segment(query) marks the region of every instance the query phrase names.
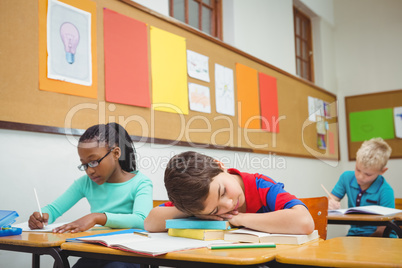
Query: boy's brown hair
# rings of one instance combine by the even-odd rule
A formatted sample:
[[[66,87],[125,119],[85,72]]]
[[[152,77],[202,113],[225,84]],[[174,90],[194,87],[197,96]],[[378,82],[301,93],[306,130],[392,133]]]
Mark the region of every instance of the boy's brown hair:
[[[168,194],[169,200],[173,202],[177,209],[189,215],[196,215],[204,209],[204,202],[209,194],[210,184],[213,178],[223,171],[218,162],[213,158],[193,151],[187,151],[171,158],[166,167],[164,178],[165,186]]]

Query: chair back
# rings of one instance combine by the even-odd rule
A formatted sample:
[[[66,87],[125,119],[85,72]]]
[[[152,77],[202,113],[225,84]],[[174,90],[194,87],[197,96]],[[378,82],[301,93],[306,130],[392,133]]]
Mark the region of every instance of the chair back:
[[[402,209],[402,198],[395,198],[395,208],[398,209]]]
[[[327,236],[327,226],[328,204],[328,199],[325,195],[321,197],[303,198],[299,198],[308,208],[311,215],[313,219],[315,224],[315,229],[319,231],[318,232],[321,238],[325,240]]]
[[[168,202],[168,200],[153,200],[153,207],[156,207],[164,203]]]

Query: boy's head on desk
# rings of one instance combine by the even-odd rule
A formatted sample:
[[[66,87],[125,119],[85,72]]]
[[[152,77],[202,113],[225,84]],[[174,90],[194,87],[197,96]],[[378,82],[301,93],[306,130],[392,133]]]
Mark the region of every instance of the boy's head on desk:
[[[362,189],[367,188],[371,185],[374,180],[380,175],[384,174],[388,168],[385,167],[389,158],[392,150],[390,146],[381,138],[374,138],[363,142],[356,155],[356,160],[355,175],[358,183]]]
[[[228,173],[222,163],[211,157],[191,151],[175,155],[169,162],[165,171],[164,179],[169,199],[173,202],[178,209],[183,212],[190,215],[221,215],[238,209],[245,204],[244,187],[242,180],[238,176]]]

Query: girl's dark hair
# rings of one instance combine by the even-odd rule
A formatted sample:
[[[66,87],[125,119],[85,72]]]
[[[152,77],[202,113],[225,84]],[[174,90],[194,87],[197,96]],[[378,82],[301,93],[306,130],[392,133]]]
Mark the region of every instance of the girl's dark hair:
[[[121,167],[124,171],[130,172],[136,170],[136,152],[131,138],[125,129],[120,125],[116,123],[108,123],[107,125],[103,124],[95,125],[87,129],[81,137],[80,136],[79,142],[92,141],[105,142],[108,148],[119,147],[122,153],[119,159],[119,163]]]

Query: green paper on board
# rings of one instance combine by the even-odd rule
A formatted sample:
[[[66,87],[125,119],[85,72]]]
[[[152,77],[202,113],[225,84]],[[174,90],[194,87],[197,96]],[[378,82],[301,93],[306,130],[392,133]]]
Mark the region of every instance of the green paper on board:
[[[394,131],[393,112],[392,108],[386,108],[388,109],[368,110],[370,111],[353,112],[349,114],[349,118],[350,136],[352,142],[364,141],[376,137],[380,137],[384,139],[394,139]]]

